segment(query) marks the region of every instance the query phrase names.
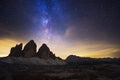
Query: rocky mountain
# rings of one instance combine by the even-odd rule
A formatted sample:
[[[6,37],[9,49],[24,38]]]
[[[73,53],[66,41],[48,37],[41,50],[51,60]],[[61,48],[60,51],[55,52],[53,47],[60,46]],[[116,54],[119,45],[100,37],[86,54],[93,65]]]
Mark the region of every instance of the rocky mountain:
[[[9,63],[18,63],[27,64],[31,64],[46,65],[63,65],[67,63],[60,58],[55,56],[52,51],[50,51],[49,47],[45,44],[41,44],[43,45],[39,48],[38,52],[36,51],[37,47],[36,43],[32,40],[30,41],[24,46],[23,51],[22,48],[22,43],[18,45],[17,45],[14,47],[12,47],[10,53],[8,57],[2,59],[2,61]]]
[[[36,54],[36,50],[37,46],[35,42],[32,40],[28,42],[25,46],[23,50],[23,53],[24,57],[31,58],[29,57],[34,57]]]
[[[18,45],[17,45],[14,47],[12,47],[10,52],[9,56],[18,57],[22,56],[22,43]]]
[[[54,53],[51,51],[50,50],[46,44],[42,44],[42,45],[39,49],[37,53],[36,51],[37,47],[36,43],[32,40],[28,42],[23,49],[22,51],[22,43],[18,45],[17,45],[14,47],[12,47],[10,52],[9,57],[23,57],[27,58],[38,57],[42,59],[49,59],[50,58],[54,59],[58,58],[54,55],[56,54],[52,54]]]
[[[39,48],[37,55],[38,56],[41,58],[46,59],[50,58],[55,59],[56,58],[55,54],[53,54],[47,46],[48,45],[44,44]]]

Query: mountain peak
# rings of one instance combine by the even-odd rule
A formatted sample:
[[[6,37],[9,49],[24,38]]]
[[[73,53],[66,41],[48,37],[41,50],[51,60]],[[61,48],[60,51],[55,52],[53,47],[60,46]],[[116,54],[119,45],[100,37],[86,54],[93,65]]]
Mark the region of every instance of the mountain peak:
[[[12,47],[10,52],[9,56],[18,57],[20,57],[22,54],[22,45],[24,44],[21,43],[19,44],[18,44],[14,47]]]
[[[30,40],[24,47],[22,51],[22,43],[18,45],[16,45],[16,47],[11,48],[11,52],[10,52],[9,56],[18,57],[24,57],[29,58],[34,57],[38,57],[42,59],[47,59],[51,58],[52,59],[56,59],[55,53],[54,55],[52,51],[51,52],[48,46],[44,43],[42,45],[39,49],[38,52],[36,52],[37,46],[35,42],[33,41],[35,40]]]
[[[35,56],[36,52],[37,45],[36,44],[34,41],[35,40],[30,40],[25,46],[23,50],[24,57],[31,57]]]
[[[30,40],[28,43],[35,43],[34,40]]]
[[[35,45],[37,44],[33,41],[35,40],[31,40],[25,45],[34,44],[32,45],[36,44]]]
[[[48,46],[47,46],[44,42],[41,47],[40,48],[40,49],[44,49],[49,51],[50,50]]]
[[[47,46],[47,44],[43,43],[42,46]]]
[[[45,44],[41,44],[43,45],[39,48],[38,53],[37,53],[40,58],[48,59],[49,58],[50,50],[46,44],[44,43]]]

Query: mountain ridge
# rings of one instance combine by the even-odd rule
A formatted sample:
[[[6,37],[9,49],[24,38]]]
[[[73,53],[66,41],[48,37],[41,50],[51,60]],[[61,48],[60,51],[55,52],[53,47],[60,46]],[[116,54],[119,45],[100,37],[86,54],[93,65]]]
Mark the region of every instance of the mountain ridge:
[[[23,44],[21,43],[19,44],[14,47],[11,48],[10,53],[8,56],[2,59],[3,62],[12,63],[30,64],[43,65],[66,65],[66,64],[70,65],[68,64],[73,65],[81,65],[86,64],[84,65],[88,64],[86,65],[90,64],[88,65],[104,64],[120,64],[120,58],[98,58],[82,57],[74,55],[69,55],[65,60],[61,59],[63,58],[57,57],[56,56],[49,48],[44,42],[39,49],[37,50],[39,51],[36,50],[37,46],[35,42],[33,41],[35,40],[30,40],[24,47],[22,50]]]
[[[42,45],[38,50],[38,53],[37,50],[37,46],[35,42],[33,41],[35,40],[30,40],[24,47],[24,49],[23,46],[23,44],[21,43],[17,45],[14,47],[12,47],[8,56],[9,57],[23,57],[27,58],[38,57],[44,59],[49,59],[50,58],[55,59],[58,58],[54,55],[56,54],[53,54],[52,50],[51,52],[48,46],[44,43]],[[22,47],[23,49],[22,51]]]
[[[56,57],[54,53],[53,55],[53,53],[45,43],[44,42],[38,50],[37,52],[36,48],[37,50],[37,46],[35,42],[33,41],[35,40],[30,40],[24,47],[23,49],[23,45],[22,43],[18,44],[14,47],[12,47],[8,56],[3,58],[2,59],[1,61],[12,64],[23,64],[38,65],[66,65],[66,62],[62,59],[60,57]]]

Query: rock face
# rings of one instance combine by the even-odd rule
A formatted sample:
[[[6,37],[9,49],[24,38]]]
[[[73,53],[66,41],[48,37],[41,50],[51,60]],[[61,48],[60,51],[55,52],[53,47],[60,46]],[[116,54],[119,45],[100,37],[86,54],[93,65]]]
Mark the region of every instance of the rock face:
[[[11,52],[10,52],[9,56],[1,60],[3,61],[3,62],[15,64],[26,64],[30,65],[28,64],[41,65],[66,65],[66,62],[60,58],[55,56],[56,55],[52,53],[54,52],[50,51],[50,50],[47,46],[46,44],[42,44],[42,45],[39,49],[37,53],[36,51],[37,47],[36,43],[32,40],[30,41],[24,46],[23,51],[22,48],[22,43],[18,45],[14,46],[16,47],[11,48]]]
[[[37,53],[36,51],[36,47],[37,47],[36,43],[32,40],[28,42],[23,49],[22,51],[22,42],[20,45],[16,45],[16,47],[11,48],[11,52],[10,52],[9,56],[16,57],[22,57],[29,58],[34,57],[38,57],[42,59],[50,59],[48,58],[53,59],[57,59],[55,58],[59,59],[55,56],[56,55],[52,53],[54,52],[51,52],[49,48],[48,48],[46,44],[43,44],[39,49]]]
[[[22,56],[22,43],[18,45],[16,45],[16,46],[11,48],[11,50],[9,56],[15,57],[19,57]]]
[[[28,57],[34,57],[36,53],[36,47],[37,47],[34,41],[32,40],[28,42],[25,46],[23,50],[24,57],[30,58]]]
[[[49,56],[50,58],[54,59],[58,58],[54,55],[56,54],[52,54],[54,53],[50,51]]]
[[[39,49],[37,55],[41,58],[48,59],[49,57],[50,49],[48,48],[46,44],[43,44]]]
[[[39,57],[43,59],[49,59],[50,58],[55,59],[55,57],[56,59],[55,54],[53,54],[47,46],[48,45],[44,44],[39,48],[37,55]]]

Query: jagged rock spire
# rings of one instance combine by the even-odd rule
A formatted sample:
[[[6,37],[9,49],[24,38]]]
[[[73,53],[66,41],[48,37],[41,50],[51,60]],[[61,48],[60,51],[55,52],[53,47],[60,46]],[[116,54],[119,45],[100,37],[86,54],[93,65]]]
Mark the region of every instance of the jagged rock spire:
[[[37,53],[40,58],[48,59],[49,58],[50,50],[47,46],[46,44],[41,44],[43,45],[39,48],[38,53]]]
[[[46,44],[42,44],[42,45],[39,49],[37,54],[38,56],[39,57],[45,59],[51,58],[54,59],[56,58],[55,54],[53,54],[47,46]]]
[[[42,59],[46,59],[51,58],[52,59],[56,59],[55,53],[54,55],[53,52],[52,53],[46,44],[42,44],[42,45],[39,49],[37,53],[36,52],[36,47],[37,47],[36,43],[32,40],[28,42],[23,49],[22,51],[22,42],[20,45],[16,45],[16,47],[11,48],[11,52],[10,52],[9,56],[18,57],[24,57],[28,58],[33,57],[38,57]]]
[[[24,44],[20,43],[22,44],[16,45],[16,46],[11,48],[11,50],[9,56],[18,57],[22,56],[22,45]]]
[[[29,57],[27,58],[35,56],[36,52],[36,46],[37,48],[36,43],[32,40],[28,42],[25,46],[23,50],[24,57]]]

